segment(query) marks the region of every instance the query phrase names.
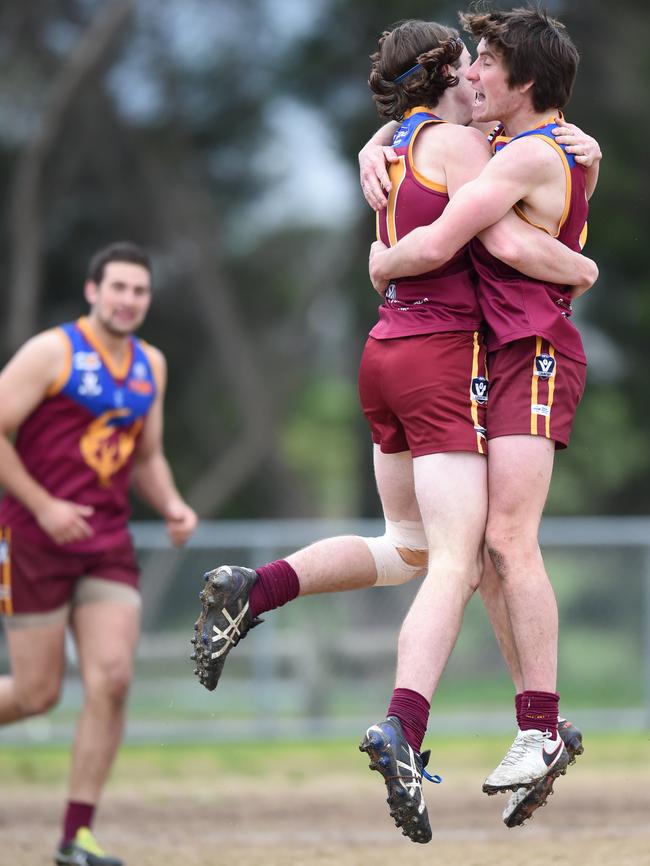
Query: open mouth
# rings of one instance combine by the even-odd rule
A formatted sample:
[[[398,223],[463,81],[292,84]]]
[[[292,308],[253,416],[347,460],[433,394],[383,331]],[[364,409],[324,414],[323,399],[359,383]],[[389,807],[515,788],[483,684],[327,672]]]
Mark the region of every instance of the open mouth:
[[[475,91],[474,104],[477,105],[483,104],[485,101],[485,95],[479,91]]]

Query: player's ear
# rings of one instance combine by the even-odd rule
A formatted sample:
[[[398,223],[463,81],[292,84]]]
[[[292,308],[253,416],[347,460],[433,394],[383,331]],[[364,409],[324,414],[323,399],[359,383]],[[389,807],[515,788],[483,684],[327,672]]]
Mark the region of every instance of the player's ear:
[[[84,295],[85,299],[90,305],[94,304],[97,298],[98,291],[98,287],[96,283],[91,280],[87,280],[84,285]]]

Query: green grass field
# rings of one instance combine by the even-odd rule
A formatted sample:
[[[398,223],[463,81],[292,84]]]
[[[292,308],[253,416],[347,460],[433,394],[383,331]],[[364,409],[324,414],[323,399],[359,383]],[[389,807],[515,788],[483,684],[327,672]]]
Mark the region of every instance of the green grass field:
[[[284,776],[289,780],[308,777],[346,774],[357,759],[355,742],[344,740],[286,742],[273,740],[266,742],[235,742],[208,744],[192,744],[127,745],[122,747],[113,775],[113,782],[117,784],[141,781],[146,778],[191,779],[200,774],[254,776],[259,780]],[[31,745],[6,746],[0,754],[0,776],[4,784],[31,782],[41,785],[59,784],[67,771],[69,751],[66,746]],[[634,734],[589,735],[587,741],[587,759],[589,764],[607,768],[628,769],[635,772],[645,767],[650,776],[650,732]],[[425,744],[433,749],[433,763],[437,760],[462,772],[497,764],[509,742],[506,737],[487,736],[479,738],[449,737],[430,739]]]

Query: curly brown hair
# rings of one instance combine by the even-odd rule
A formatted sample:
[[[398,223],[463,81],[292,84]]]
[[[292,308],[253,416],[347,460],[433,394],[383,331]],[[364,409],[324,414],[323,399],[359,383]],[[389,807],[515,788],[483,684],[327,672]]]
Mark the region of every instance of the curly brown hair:
[[[532,81],[531,95],[534,111],[541,112],[554,108],[564,108],[569,101],[579,62],[579,54],[562,23],[552,18],[542,8],[516,8],[509,11],[484,11],[481,5],[475,11],[460,14],[460,20],[466,31],[472,34],[477,41],[483,39],[500,55],[508,72],[508,86],[514,88]]]
[[[459,79],[443,67],[452,67],[456,69],[461,65],[459,59],[464,47],[457,30],[437,23],[419,20],[409,20],[398,23],[390,30],[383,32],[378,43],[378,49],[371,57],[372,65],[368,83],[380,117],[400,121],[408,110],[418,105],[424,105],[432,108],[436,106],[445,90],[458,84]],[[395,80],[418,64],[420,67],[399,82]]]

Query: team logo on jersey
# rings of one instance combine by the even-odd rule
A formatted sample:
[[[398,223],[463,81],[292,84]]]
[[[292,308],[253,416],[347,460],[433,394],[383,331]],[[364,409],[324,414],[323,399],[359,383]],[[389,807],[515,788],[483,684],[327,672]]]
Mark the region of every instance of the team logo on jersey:
[[[148,374],[148,370],[146,365],[141,361],[137,361],[132,368],[132,375],[137,379],[146,379]]]
[[[399,146],[408,136],[410,131],[408,124],[402,124],[393,137],[392,146],[395,147]]]
[[[0,564],[3,564],[9,561],[9,545],[5,540],[0,543]]]
[[[385,299],[393,301],[397,300],[396,291],[396,284],[391,282],[388,286],[385,293]]]
[[[101,360],[97,352],[93,351],[78,351],[74,353],[73,360],[73,365],[74,369],[84,371],[98,371],[102,365]]]
[[[139,379],[129,379],[127,382],[127,387],[129,390],[141,395],[146,396],[152,394],[154,389],[151,381]]]
[[[82,380],[77,390],[81,396],[92,397],[99,396],[102,392],[102,387],[99,381],[98,375],[95,372],[87,371],[82,374]]]
[[[113,400],[115,407],[120,408],[124,406],[124,392],[120,389],[115,389],[113,397]]]
[[[480,404],[486,404],[488,400],[488,392],[489,384],[487,378],[482,376],[478,376],[471,379],[470,394],[470,399]]]
[[[134,423],[129,424],[131,412],[128,408],[107,411],[97,418],[89,425],[80,440],[80,450],[86,464],[96,472],[99,483],[103,488],[111,485],[113,476],[123,468],[129,460],[135,448],[136,442],[143,425],[143,419],[137,419]]]
[[[542,379],[550,379],[555,373],[556,362],[554,357],[545,353],[535,356],[535,375]]]

